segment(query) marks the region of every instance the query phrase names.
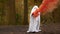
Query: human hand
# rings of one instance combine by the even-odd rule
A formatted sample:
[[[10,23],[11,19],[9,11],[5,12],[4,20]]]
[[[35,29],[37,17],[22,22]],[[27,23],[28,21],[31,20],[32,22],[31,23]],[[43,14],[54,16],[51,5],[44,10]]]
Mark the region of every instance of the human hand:
[[[32,13],[32,15],[35,19],[39,14],[37,13]]]

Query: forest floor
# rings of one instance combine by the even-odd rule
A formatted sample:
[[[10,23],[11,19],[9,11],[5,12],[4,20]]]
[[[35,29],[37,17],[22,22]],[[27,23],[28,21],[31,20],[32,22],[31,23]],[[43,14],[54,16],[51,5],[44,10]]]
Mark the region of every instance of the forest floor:
[[[1,25],[0,28],[0,34],[60,34],[60,24],[56,23],[57,24],[51,23],[53,24],[49,24],[45,25],[47,24],[42,24],[41,26],[41,30],[43,31],[36,33],[29,33],[25,32],[28,30],[28,25],[20,25],[22,26],[18,25],[8,25],[10,26],[5,25]]]

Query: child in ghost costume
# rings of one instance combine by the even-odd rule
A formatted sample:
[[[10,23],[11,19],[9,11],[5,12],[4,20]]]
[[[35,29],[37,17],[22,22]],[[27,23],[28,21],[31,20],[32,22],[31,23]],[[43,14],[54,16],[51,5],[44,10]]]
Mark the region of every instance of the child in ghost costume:
[[[52,12],[56,7],[59,1],[60,0],[43,0],[38,9],[37,5],[36,7],[35,5],[32,10],[30,15],[30,19],[29,30],[26,32],[35,32],[33,31],[38,32],[42,30],[39,30],[40,24],[40,16],[39,11],[41,13],[45,13]]]
[[[35,19],[32,14],[37,8],[38,10],[38,6],[35,5],[32,9],[30,15],[30,19],[29,28],[27,32],[38,32],[42,30],[39,30],[40,24],[40,12],[37,14],[39,14]]]

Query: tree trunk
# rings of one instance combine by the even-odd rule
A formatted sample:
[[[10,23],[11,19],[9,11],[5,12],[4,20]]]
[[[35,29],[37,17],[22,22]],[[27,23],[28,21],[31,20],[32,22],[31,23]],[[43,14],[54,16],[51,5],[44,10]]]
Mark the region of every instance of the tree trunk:
[[[8,10],[8,16],[9,14],[8,18],[9,16],[9,24],[13,24],[13,26],[16,22],[16,17],[15,6],[15,0],[9,0],[9,4],[8,2],[10,10],[9,12]]]
[[[27,25],[28,23],[28,0],[24,0],[24,25]]]

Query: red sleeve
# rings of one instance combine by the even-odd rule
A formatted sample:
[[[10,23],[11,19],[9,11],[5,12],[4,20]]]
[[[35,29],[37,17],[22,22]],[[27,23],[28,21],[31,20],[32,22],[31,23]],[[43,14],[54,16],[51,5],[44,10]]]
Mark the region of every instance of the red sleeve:
[[[38,8],[34,13],[33,11],[33,14],[37,14],[39,12],[44,12],[47,8],[47,4],[51,3],[47,1],[49,0],[43,0],[41,5],[39,6],[39,10]]]
[[[40,5],[38,10],[40,11],[38,12],[42,12],[46,11],[49,5],[49,3],[56,1],[54,0],[43,0],[41,5]]]
[[[37,14],[39,12],[46,12],[48,9],[48,11],[52,9],[52,7],[53,9],[58,0],[43,0],[41,6],[40,4],[39,9],[38,9],[32,14]]]

